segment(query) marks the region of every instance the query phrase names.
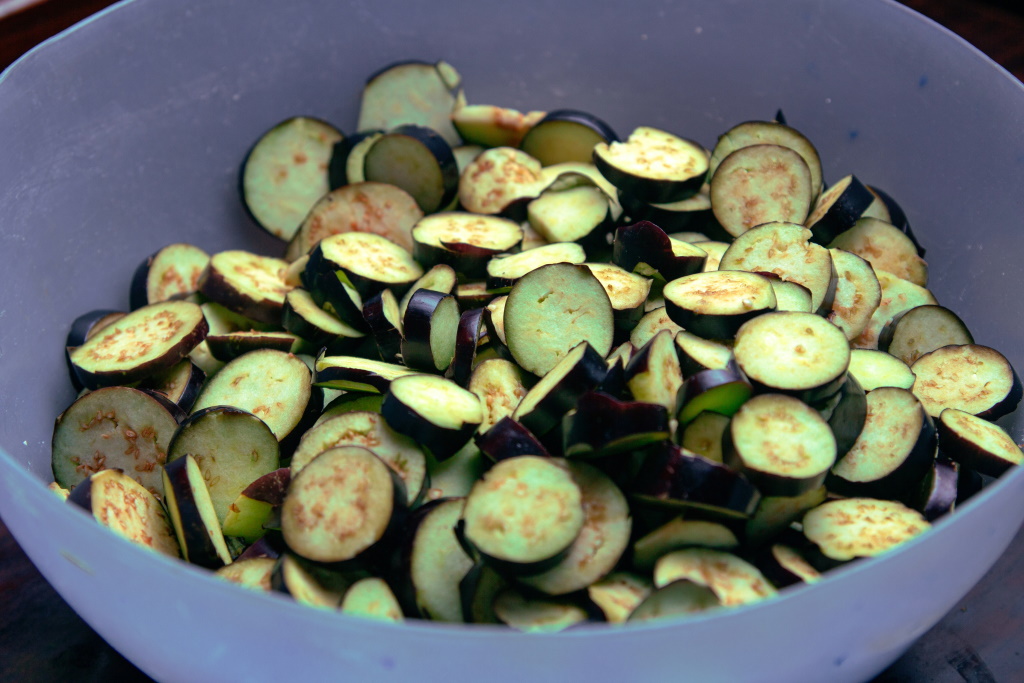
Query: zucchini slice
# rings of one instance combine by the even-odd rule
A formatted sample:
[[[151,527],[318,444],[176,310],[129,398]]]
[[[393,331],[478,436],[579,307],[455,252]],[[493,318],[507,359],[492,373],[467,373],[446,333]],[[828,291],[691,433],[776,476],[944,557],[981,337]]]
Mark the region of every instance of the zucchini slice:
[[[339,130],[324,121],[308,117],[294,117],[281,122],[260,137],[246,156],[241,169],[240,187],[244,205],[255,222],[266,231],[282,240],[290,240],[298,230],[307,212],[329,190],[328,167],[335,144],[345,137]]]
[[[516,282],[509,294],[504,313],[504,326],[507,344],[513,357],[522,368],[539,376],[543,376],[580,343],[587,342],[602,358],[610,352],[614,338],[614,314],[610,300],[599,280],[585,266],[562,263],[556,263],[530,271]]]

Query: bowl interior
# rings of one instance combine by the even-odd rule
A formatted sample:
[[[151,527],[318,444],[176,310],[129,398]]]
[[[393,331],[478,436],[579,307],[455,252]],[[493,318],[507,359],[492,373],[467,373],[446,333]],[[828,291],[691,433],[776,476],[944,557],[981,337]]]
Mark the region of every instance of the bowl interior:
[[[4,248],[0,381],[5,390],[0,419],[0,465],[12,494],[0,497],[0,515],[57,588],[134,661],[171,675],[163,654],[143,652],[87,593],[90,585],[59,554],[70,548],[101,567],[106,536],[48,498],[41,484],[50,480],[49,443],[54,417],[73,400],[63,360],[63,339],[71,319],[90,308],[125,308],[130,275],[140,261],[165,243],[188,240],[210,251],[242,247],[276,255],[282,246],[256,228],[243,213],[237,191],[238,164],[257,136],[279,120],[299,114],[321,117],[352,133],[365,76],[400,58],[444,59],[461,71],[468,102],[532,109],[575,108],[595,113],[623,135],[639,124],[665,128],[712,147],[718,135],[740,120],[771,118],[778,109],[819,148],[828,183],[850,172],[901,201],[933,265],[930,286],[940,301],[963,316],[978,342],[1000,349],[1017,368],[1024,368],[1024,300],[1014,296],[1024,233],[1016,229],[1024,204],[1015,182],[1024,163],[1024,91],[1018,82],[958,38],[893,2],[791,0],[767,4],[757,0],[611,3],[479,2],[385,3],[249,0],[133,0],[105,12],[26,56],[0,77],[0,234]],[[843,673],[862,673],[907,645],[978,579],[1019,525],[1021,511],[1009,533],[980,534],[985,544],[959,584],[944,585],[942,599],[925,597],[912,625],[892,623],[876,650],[853,653]],[[195,571],[119,546],[110,551],[212,599],[238,607],[238,596]],[[1015,472],[937,534],[965,535],[989,526],[986,513],[1021,486],[1023,473]],[[889,580],[902,561],[912,568],[923,543],[825,583],[861,590]],[[303,630],[312,623],[334,635],[336,626],[276,599],[242,596]],[[441,630],[417,626],[383,631],[427,646]],[[777,601],[800,613],[815,602],[798,596]],[[667,628],[638,630],[653,644]],[[765,621],[752,618],[744,628],[763,632]],[[341,619],[345,633],[363,626]],[[768,606],[736,615],[768,613]]]

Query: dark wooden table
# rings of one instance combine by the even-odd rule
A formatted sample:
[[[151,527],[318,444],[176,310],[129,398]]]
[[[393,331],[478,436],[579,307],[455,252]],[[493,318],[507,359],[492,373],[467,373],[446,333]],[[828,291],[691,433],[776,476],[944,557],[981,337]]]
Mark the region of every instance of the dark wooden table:
[[[130,682],[150,680],[107,644],[76,615],[37,572],[0,521],[0,681],[45,682],[61,680]],[[969,595],[897,662],[876,679],[875,683],[1024,683],[1024,531],[986,577]],[[904,3],[958,33],[1017,76],[1024,80],[1024,16],[1011,11],[1012,2],[969,2],[965,0],[908,0]],[[107,0],[0,0],[0,69],[39,42],[111,3]]]

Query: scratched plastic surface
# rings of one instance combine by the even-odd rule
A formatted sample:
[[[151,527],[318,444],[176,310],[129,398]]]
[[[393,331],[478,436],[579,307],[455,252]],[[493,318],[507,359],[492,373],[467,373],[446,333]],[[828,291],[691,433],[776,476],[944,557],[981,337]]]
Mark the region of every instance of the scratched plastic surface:
[[[778,108],[819,147],[828,180],[852,172],[898,197],[927,248],[936,297],[962,315],[979,341],[1000,349],[1024,369],[1024,298],[1018,296],[1024,199],[1015,183],[1024,165],[1024,88],[961,40],[899,6],[880,1],[639,0],[629,5],[576,2],[385,3],[249,0],[137,0],[117,7],[28,55],[0,78],[0,276],[5,297],[0,307],[0,514],[35,563],[70,604],[115,647],[158,681],[285,680],[300,662],[306,679],[394,680],[528,680],[858,681],[880,671],[952,607],[998,557],[1024,518],[1024,471],[1006,477],[924,536],[881,559],[835,572],[817,586],[787,591],[776,600],[690,621],[621,629],[593,628],[549,637],[413,622],[396,627],[303,608],[277,596],[249,594],[192,568],[127,545],[49,495],[49,439],[54,416],[72,400],[60,347],[70,319],[89,308],[127,306],[127,284],[136,263],[163,244],[184,239],[212,250],[241,246],[268,252],[280,248],[245,219],[236,194],[237,166],[251,142],[271,124],[294,114],[321,116],[352,132],[362,79],[386,63],[407,58],[445,59],[461,70],[469,101],[530,109],[576,108],[595,112],[623,134],[638,124],[664,127],[712,146],[717,135],[741,120],[771,117]]]

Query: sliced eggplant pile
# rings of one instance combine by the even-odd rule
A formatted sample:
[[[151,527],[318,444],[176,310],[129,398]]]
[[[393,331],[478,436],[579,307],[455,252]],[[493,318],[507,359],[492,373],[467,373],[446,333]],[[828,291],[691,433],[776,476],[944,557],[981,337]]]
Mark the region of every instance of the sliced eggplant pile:
[[[896,200],[845,169],[826,187],[815,145],[782,119],[735,124],[708,147],[673,132],[640,125],[622,142],[604,121],[576,110],[524,113],[488,104],[468,104],[458,72],[442,61],[391,63],[368,80],[350,136],[308,116],[289,119],[258,138],[242,164],[242,203],[259,225],[282,240],[277,254],[234,248],[217,252],[170,240],[139,265],[127,291],[131,312],[99,308],[74,319],[63,351],[76,397],[55,421],[52,444],[53,491],[136,543],[193,563],[245,588],[276,591],[313,608],[375,618],[501,624],[530,632],[688,616],[768,598],[852,560],[880,554],[913,537],[1024,460],[1014,437],[994,422],[1015,411],[1024,392],[1015,368],[929,292],[925,253]]]

